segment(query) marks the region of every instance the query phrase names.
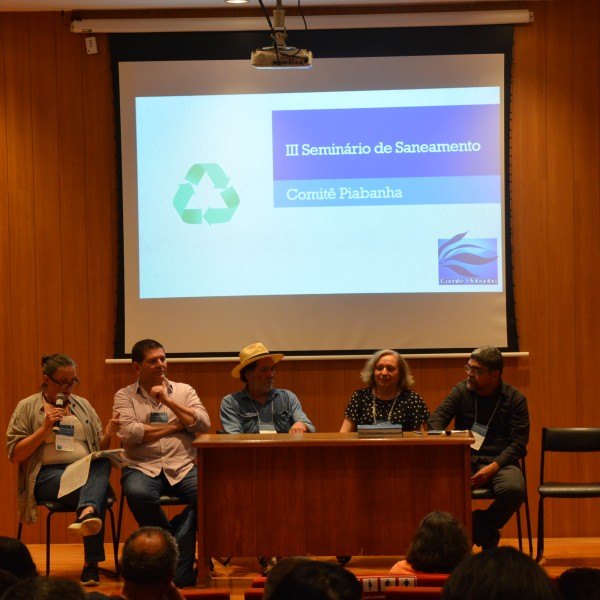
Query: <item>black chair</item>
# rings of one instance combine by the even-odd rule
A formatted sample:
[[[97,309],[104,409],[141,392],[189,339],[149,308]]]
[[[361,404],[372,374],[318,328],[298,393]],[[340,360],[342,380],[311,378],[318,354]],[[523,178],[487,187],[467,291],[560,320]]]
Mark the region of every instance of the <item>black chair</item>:
[[[533,557],[533,547],[530,511],[528,497],[526,472],[525,459],[524,457],[520,459],[519,465],[521,469],[525,483],[525,499],[523,504],[525,508],[525,515],[528,543],[529,551],[529,555]],[[473,488],[471,494],[472,500],[493,500],[495,497],[493,491],[488,488],[485,487],[481,488]],[[516,513],[519,550],[523,552],[523,541],[521,515],[521,508]]]
[[[50,571],[50,554],[51,532],[51,518],[56,513],[76,513],[76,509],[64,504],[59,501],[50,500],[48,501],[36,501],[37,506],[42,506],[46,508],[48,512],[46,519],[46,576],[48,576]],[[118,541],[115,526],[114,514],[112,508],[115,501],[115,497],[109,496],[107,504],[107,512],[109,515],[111,523],[111,529],[113,544],[113,550],[115,565],[115,573],[101,568],[101,571],[117,577],[119,572],[118,561]],[[23,523],[19,522],[17,534],[17,539],[21,541]]]
[[[536,561],[540,562],[544,551],[544,498],[591,498],[600,497],[600,482],[582,482],[574,481],[575,477],[569,472],[561,476],[561,481],[545,481],[545,460],[547,452],[576,453],[600,452],[600,428],[542,428],[542,437],[539,494],[538,529],[538,539]]]
[[[160,503],[162,507],[173,506],[186,505],[189,503],[184,499],[179,497],[173,496],[162,495],[160,498]],[[119,506],[119,510],[117,530],[117,544],[120,543],[122,524],[123,511],[124,507],[125,495],[122,489],[121,494]]]
[[[183,506],[188,504],[187,500],[176,496],[161,495],[160,499],[160,503],[162,507],[175,506]],[[122,489],[119,507],[119,512],[117,530],[117,548],[120,541],[121,532],[122,526],[122,520],[125,497]],[[227,559],[216,558],[217,561],[224,566],[228,565],[230,561],[230,557],[226,558]]]

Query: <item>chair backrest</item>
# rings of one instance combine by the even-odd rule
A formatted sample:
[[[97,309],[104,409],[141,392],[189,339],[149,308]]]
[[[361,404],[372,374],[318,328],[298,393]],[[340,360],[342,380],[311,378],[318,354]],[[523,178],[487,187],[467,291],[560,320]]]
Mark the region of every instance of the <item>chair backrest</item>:
[[[244,600],[262,600],[264,592],[264,587],[249,587],[244,592]]]
[[[440,587],[444,585],[450,574],[442,573],[418,573],[414,576],[416,577],[415,587]]]
[[[544,483],[545,458],[546,452],[561,452],[565,453],[570,452],[574,453],[585,452],[596,452],[600,451],[600,428],[587,428],[575,427],[573,428],[542,428],[542,441],[540,471],[540,484]]]
[[[563,452],[591,452],[600,451],[600,428],[542,428],[542,451]]]
[[[386,600],[391,599],[404,599],[408,600],[412,598],[416,600],[440,600],[442,593],[442,587],[415,587],[395,586],[391,586],[385,589],[385,596]]]
[[[256,577],[252,580],[251,585],[251,587],[256,588],[263,588],[265,587],[266,577],[262,576],[260,577]]]

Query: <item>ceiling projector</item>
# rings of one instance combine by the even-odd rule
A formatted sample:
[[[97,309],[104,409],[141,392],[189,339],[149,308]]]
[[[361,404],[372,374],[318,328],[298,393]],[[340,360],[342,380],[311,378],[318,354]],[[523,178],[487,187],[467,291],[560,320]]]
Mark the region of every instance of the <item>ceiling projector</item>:
[[[309,50],[286,46],[271,46],[259,48],[251,52],[251,64],[256,68],[263,69],[311,68],[312,64],[312,52]]]

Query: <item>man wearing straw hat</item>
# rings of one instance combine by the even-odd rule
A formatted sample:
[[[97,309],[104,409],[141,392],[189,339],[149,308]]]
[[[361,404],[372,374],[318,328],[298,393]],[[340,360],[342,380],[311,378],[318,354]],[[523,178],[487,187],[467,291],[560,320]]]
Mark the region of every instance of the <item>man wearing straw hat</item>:
[[[285,356],[282,354],[270,353],[262,343],[253,343],[242,350],[239,355],[241,362],[232,369],[231,375],[242,380],[246,385],[242,390],[226,396],[221,402],[220,415],[222,428],[225,433],[306,433],[315,431],[315,427],[303,411],[297,396],[290,391],[273,387],[275,366]]]
[[[231,375],[246,384],[242,390],[224,397],[221,403],[220,414],[222,429],[225,433],[307,433],[315,431],[315,427],[303,411],[297,396],[289,390],[273,388],[275,366],[285,355],[278,353],[270,353],[262,343],[258,342],[245,347],[239,354],[240,363],[232,369]],[[262,573],[266,576],[277,562],[277,557],[257,557],[263,569]]]

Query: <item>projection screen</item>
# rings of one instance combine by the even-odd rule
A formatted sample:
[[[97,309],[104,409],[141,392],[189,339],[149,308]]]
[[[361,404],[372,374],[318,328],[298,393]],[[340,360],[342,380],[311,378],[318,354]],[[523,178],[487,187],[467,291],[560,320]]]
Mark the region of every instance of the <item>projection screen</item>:
[[[257,70],[244,58],[177,60],[119,60],[116,66],[121,147],[123,243],[122,318],[116,352],[125,354],[136,340],[147,337],[159,339],[172,355],[227,355],[258,339],[270,348],[298,354],[361,353],[388,346],[405,352],[461,350],[488,344],[515,350],[507,218],[507,57],[503,52],[321,57],[315,47],[313,69]]]

